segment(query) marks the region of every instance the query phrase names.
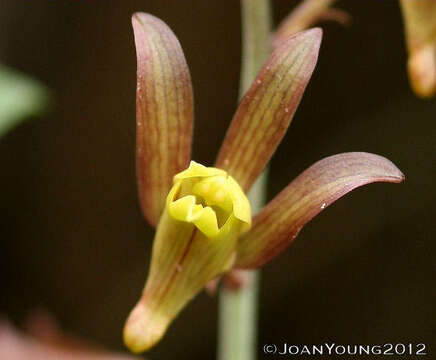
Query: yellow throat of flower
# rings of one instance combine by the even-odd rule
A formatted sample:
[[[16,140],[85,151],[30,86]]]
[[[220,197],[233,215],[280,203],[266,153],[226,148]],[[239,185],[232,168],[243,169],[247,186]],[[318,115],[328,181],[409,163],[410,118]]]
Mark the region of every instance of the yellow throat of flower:
[[[181,172],[174,177],[174,185],[170,191],[167,198],[166,203],[167,210],[169,215],[176,220],[194,224],[207,238],[215,238],[223,232],[227,231],[232,222],[237,219],[243,223],[241,231],[245,231],[249,229],[251,225],[251,211],[249,202],[243,191],[234,179],[223,170],[211,167],[206,167],[191,160],[190,166],[185,170]]]

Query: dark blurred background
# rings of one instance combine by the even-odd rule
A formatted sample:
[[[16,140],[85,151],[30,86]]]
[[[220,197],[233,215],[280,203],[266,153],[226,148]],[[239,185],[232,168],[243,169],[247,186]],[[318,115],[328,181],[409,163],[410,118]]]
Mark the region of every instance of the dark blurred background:
[[[49,115],[25,123],[0,140],[1,186],[1,279],[0,312],[19,325],[35,307],[50,310],[68,331],[115,349],[123,349],[121,335],[124,319],[138,298],[146,278],[153,232],[141,215],[137,199],[134,161],[136,60],[130,17],[134,11],[148,11],[167,22],[181,41],[189,65],[194,86],[196,120],[193,159],[205,164],[212,164],[237,103],[240,56],[240,13],[238,0],[204,1],[52,1],[0,0],[0,61],[41,80],[51,88],[55,104]],[[374,184],[357,190],[323,212],[304,229],[290,249],[264,269],[261,284],[259,351],[264,343],[315,344],[326,342],[367,344],[420,342],[427,344],[427,352],[434,355],[436,326],[434,281],[436,243],[434,237],[435,190],[434,151],[436,101],[416,99],[409,88],[405,67],[406,53],[399,7],[396,1],[338,1],[338,5],[353,15],[351,27],[323,22],[324,37],[318,66],[286,137],[272,160],[269,199],[304,169],[323,157],[346,151],[368,151],[388,157],[407,175],[405,184]],[[182,312],[161,343],[146,356],[152,359],[214,359],[216,343],[216,299],[201,294]],[[274,17],[276,25],[297,1],[275,0]]]

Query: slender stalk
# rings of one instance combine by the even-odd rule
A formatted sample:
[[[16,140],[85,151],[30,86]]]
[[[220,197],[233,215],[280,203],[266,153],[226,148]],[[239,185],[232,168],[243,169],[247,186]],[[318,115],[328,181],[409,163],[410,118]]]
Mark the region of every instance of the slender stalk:
[[[286,37],[303,30],[309,27],[315,23],[319,18],[323,16],[329,7],[338,0],[304,0],[297,5],[292,11],[283,21],[279,26],[277,31],[281,36]]]
[[[240,88],[239,94],[241,98],[248,89],[263,64],[267,59],[271,50],[270,38],[271,34],[271,12],[269,0],[241,0],[242,45],[242,60],[241,65]]]
[[[219,299],[218,360],[254,360],[257,356],[257,324],[258,302],[259,271],[244,271],[237,275],[243,278],[242,287],[235,289],[223,286],[221,287]],[[258,71],[266,60],[270,52],[270,42],[271,20],[270,0],[241,0],[242,34],[242,56],[240,86],[240,96],[241,98],[254,79]],[[267,169],[263,174],[258,178],[248,196],[250,200],[253,213],[258,212],[264,204],[266,199]]]
[[[332,7],[338,0],[302,0],[279,25],[274,34],[273,44],[275,48],[281,41],[286,39],[290,36],[300,31],[307,29],[312,26],[317,22],[323,20],[330,20],[335,21],[343,25],[348,25],[351,21],[351,16],[346,11]]]

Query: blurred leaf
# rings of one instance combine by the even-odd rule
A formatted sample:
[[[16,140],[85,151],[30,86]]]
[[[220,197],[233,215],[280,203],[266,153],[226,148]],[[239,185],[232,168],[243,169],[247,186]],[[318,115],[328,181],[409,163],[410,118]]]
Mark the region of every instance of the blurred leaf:
[[[0,136],[4,135],[12,128],[27,118],[38,114],[45,109],[48,104],[49,97],[47,88],[35,80],[0,64]]]

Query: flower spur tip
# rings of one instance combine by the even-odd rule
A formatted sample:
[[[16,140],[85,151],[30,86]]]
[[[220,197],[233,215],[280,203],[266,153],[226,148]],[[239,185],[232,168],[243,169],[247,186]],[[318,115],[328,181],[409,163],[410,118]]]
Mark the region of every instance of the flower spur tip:
[[[149,308],[140,301],[131,312],[124,328],[123,335],[124,343],[131,352],[138,354],[147,351],[157,343],[162,337],[164,335],[169,323],[169,320],[162,317],[155,316]]]

